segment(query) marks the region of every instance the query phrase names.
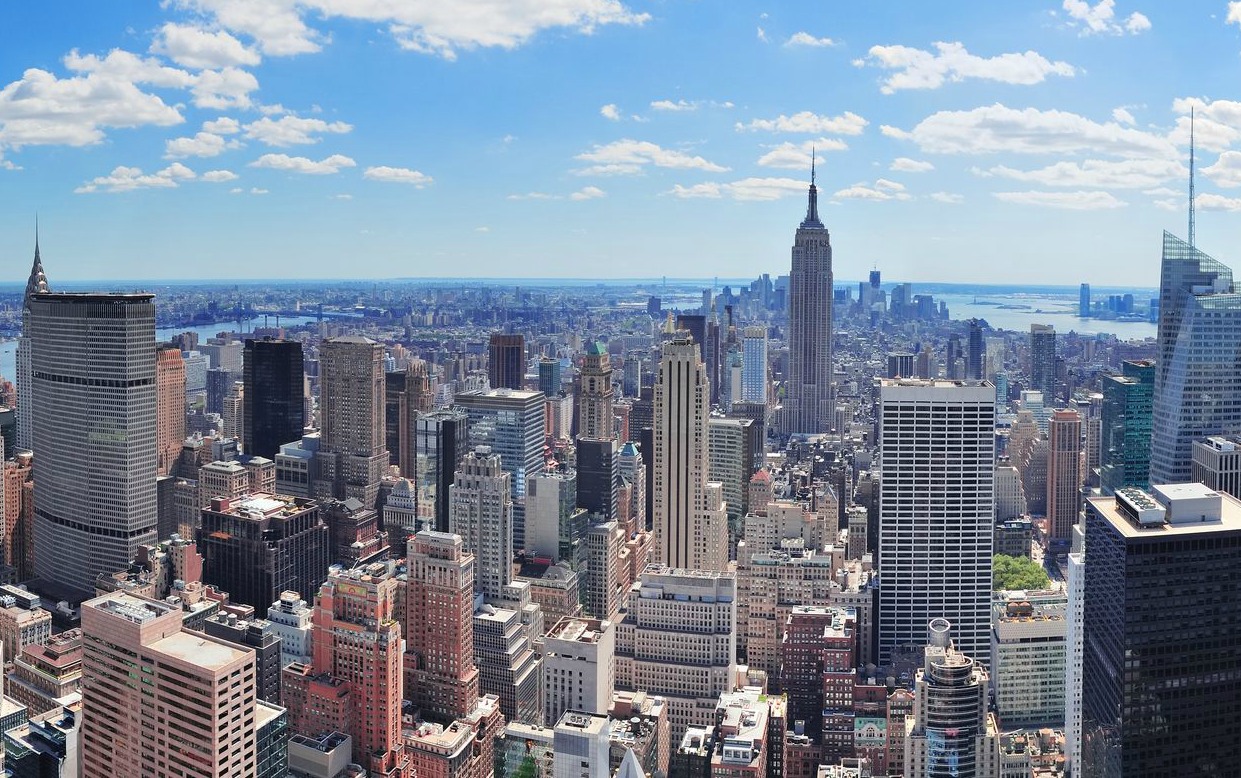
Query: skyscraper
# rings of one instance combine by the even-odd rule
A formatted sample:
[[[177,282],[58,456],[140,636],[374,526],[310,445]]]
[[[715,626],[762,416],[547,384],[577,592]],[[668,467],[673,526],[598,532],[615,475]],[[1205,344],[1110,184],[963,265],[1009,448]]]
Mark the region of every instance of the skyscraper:
[[[744,328],[742,346],[742,401],[748,403],[766,403],[768,391],[767,368],[767,328],[763,326],[751,326]]]
[[[33,440],[37,454],[34,493],[35,575],[81,594],[92,593],[97,575],[127,568],[140,545],[155,543],[158,514],[156,487],[156,384],[153,294],[40,293],[30,296],[29,327],[32,382],[27,390],[32,404]]]
[[[707,485],[709,388],[705,369],[699,357],[698,347],[686,333],[680,333],[663,346],[663,355],[655,385],[653,480],[656,562],[671,568],[722,572],[728,561],[727,516],[708,510],[706,492]]]
[[[1075,410],[1057,410],[1053,414],[1049,424],[1049,445],[1046,490],[1046,511],[1048,523],[1048,539],[1053,543],[1068,544],[1072,526],[1077,523],[1081,505],[1082,469],[1081,416]]]
[[[504,598],[504,589],[512,579],[513,546],[512,541],[512,517],[513,507],[510,489],[511,475],[501,469],[501,458],[481,446],[477,451],[467,454],[458,469],[450,494],[450,531],[463,538],[466,551],[475,557],[477,572],[476,589],[488,599],[498,601]]]
[[[34,444],[33,431],[33,396],[32,363],[30,330],[31,300],[33,294],[51,291],[41,261],[38,231],[36,223],[36,237],[33,263],[23,298],[22,321],[21,336],[16,350],[17,372],[17,447],[26,450],[32,449]]]
[[[986,368],[986,350],[982,327],[982,323],[977,319],[972,319],[969,326],[965,378],[973,380],[981,380],[986,378],[985,372]]]
[[[789,346],[785,408],[785,432],[813,434],[830,431],[834,415],[832,383],[832,298],[833,292],[832,253],[829,232],[818,217],[816,189],[813,166],[809,190],[807,215],[795,233],[789,282]]]
[[[879,664],[886,664],[896,648],[922,645],[925,626],[933,617],[951,620],[962,653],[980,658],[989,654],[994,498],[994,452],[995,392],[991,383],[884,379],[880,388],[880,445],[882,472],[880,499],[880,555],[883,563],[879,613]]]
[[[181,452],[185,437],[186,382],[184,361],[180,349],[174,345],[157,346],[156,369],[157,434],[157,473],[162,476],[168,474]]]
[[[613,409],[614,390],[612,384],[613,370],[607,350],[601,343],[592,341],[587,347],[580,374],[581,395],[578,400],[579,409],[578,432],[579,437],[615,440],[615,423]]]
[[[434,399],[427,362],[421,359],[411,359],[403,371],[386,373],[385,438],[390,463],[399,465],[401,476],[414,479],[416,470],[416,455],[418,416],[432,411]]]
[[[517,390],[523,389],[526,366],[524,334],[493,333],[490,338],[488,372],[491,389],[505,388]]]
[[[1030,339],[1030,389],[1043,392],[1049,404],[1054,404],[1058,397],[1057,391],[1056,338],[1054,325],[1032,324]]]
[[[1152,360],[1123,362],[1121,375],[1105,375],[1101,377],[1103,400],[1101,413],[1100,468],[1100,485],[1105,496],[1111,495],[1124,486],[1136,486],[1144,488],[1148,485],[1151,455],[1152,401],[1156,367]]]
[[[1078,314],[1080,318],[1089,318],[1091,315],[1091,289],[1089,283],[1081,283],[1079,291],[1079,312]]]
[[[539,375],[539,391],[543,392],[547,397],[553,397],[561,391],[561,382],[562,370],[560,360],[553,357],[545,356],[540,359],[538,367]]]
[[[458,466],[469,447],[467,414],[459,410],[441,410],[426,414],[419,414],[415,422],[415,434],[414,473],[412,477],[416,485],[418,517],[430,520],[435,529],[441,532],[448,532],[450,490]]]
[[[1169,233],[1164,233],[1159,304],[1158,348],[1153,396],[1150,483],[1180,483],[1190,480],[1193,440],[1241,429],[1241,382],[1235,359],[1241,348],[1241,294],[1236,293],[1231,269]]]
[[[380,482],[388,465],[384,419],[385,408],[384,345],[364,337],[348,336],[325,341],[320,348],[320,410],[321,420],[320,475],[323,481],[316,496],[329,496],[342,499],[354,497],[370,508],[376,504]]]
[[[243,369],[244,381],[243,408],[243,437],[246,454],[274,459],[281,445],[300,440],[305,426],[304,411],[304,369],[301,343],[295,341],[262,339],[245,341]]]
[[[1113,498],[1090,498],[1086,508],[1084,557],[1084,647],[1081,700],[1084,707],[1080,775],[1117,778],[1230,774],[1236,772],[1237,759],[1231,736],[1232,713],[1241,697],[1241,584],[1235,572],[1241,568],[1241,502],[1195,483],[1153,487],[1147,492],[1134,488],[1121,489]]]

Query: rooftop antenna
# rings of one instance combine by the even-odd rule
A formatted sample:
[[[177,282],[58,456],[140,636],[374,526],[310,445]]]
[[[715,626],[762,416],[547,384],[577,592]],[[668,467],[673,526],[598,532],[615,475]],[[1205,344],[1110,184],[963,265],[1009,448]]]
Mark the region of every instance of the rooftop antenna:
[[[812,169],[811,184],[814,185],[815,183],[815,173],[816,151],[815,147],[812,144]]]
[[[1191,104],[1190,158],[1189,165],[1189,198],[1188,221],[1188,242],[1191,248],[1195,246],[1195,233],[1196,229],[1195,218],[1195,191],[1194,176],[1195,172],[1194,141],[1194,108]]]

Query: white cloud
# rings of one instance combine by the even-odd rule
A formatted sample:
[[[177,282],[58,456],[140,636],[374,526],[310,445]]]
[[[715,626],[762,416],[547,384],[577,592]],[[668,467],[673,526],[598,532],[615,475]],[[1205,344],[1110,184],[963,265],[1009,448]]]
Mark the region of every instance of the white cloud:
[[[192,170],[180,163],[173,164],[152,174],[145,174],[138,167],[117,166],[109,175],[98,177],[76,188],[74,193],[91,193],[98,192],[115,193],[126,192],[144,188],[176,188],[180,181],[195,179],[196,175]]]
[[[320,161],[315,161],[305,157],[293,157],[282,154],[266,154],[249,164],[250,167],[272,169],[306,174],[323,175],[339,173],[341,169],[355,167],[356,163],[352,158],[338,154],[332,155]]]
[[[353,199],[353,194],[341,193],[332,196],[333,199],[348,201]]]
[[[650,103],[650,108],[654,110],[678,112],[683,111],[692,111],[697,110],[700,104],[697,100],[692,102],[680,99],[676,101],[664,100],[654,101]]]
[[[864,118],[852,112],[848,112],[836,117],[820,116],[810,111],[802,111],[791,116],[781,115],[773,119],[754,119],[747,124],[737,123],[735,126],[738,131],[760,131],[798,133],[820,133],[850,135],[860,135],[868,123]]]
[[[830,38],[824,37],[820,38],[804,31],[799,31],[791,36],[785,43],[786,46],[830,47],[835,45],[835,41]]]
[[[212,121],[207,121],[203,123],[203,131],[214,134],[221,135],[227,135],[236,134],[241,131],[241,125],[237,120],[230,117],[220,117]]]
[[[1173,196],[1178,196],[1182,193],[1177,190],[1165,186],[1142,190],[1142,193],[1147,195],[1164,197]]]
[[[217,156],[229,148],[238,148],[240,144],[235,141],[228,141],[221,136],[207,132],[200,132],[192,137],[183,137],[167,140],[165,144],[165,151],[164,158],[169,159],[176,159],[190,157],[200,157],[205,158]]]
[[[249,191],[250,194],[255,195],[265,195],[269,193],[269,190],[263,188],[253,187]]]
[[[934,201],[946,204],[958,204],[964,201],[963,195],[941,191],[932,193],[928,196]]]
[[[198,70],[242,66],[257,66],[261,61],[261,56],[226,31],[210,31],[194,25],[181,25],[169,22],[161,27],[149,49],[151,53],[163,55],[185,67]]]
[[[883,80],[880,91],[887,95],[903,89],[937,89],[947,82],[959,82],[968,79],[979,79],[1011,84],[1027,85],[1040,83],[1050,75],[1073,77],[1076,71],[1072,65],[1062,61],[1052,62],[1036,52],[1008,53],[986,58],[970,54],[961,42],[935,42],[936,53],[903,45],[874,46],[870,49],[867,63],[880,68],[896,71]]]
[[[488,226],[479,226],[474,228],[474,231],[480,233],[487,233],[491,232],[491,228]]]
[[[1070,24],[1078,28],[1083,36],[1097,34],[1122,35],[1126,33],[1137,34],[1148,30],[1152,27],[1149,19],[1140,12],[1133,12],[1121,22],[1115,18],[1115,0],[1100,0],[1092,6],[1087,0],[1064,0],[1063,7],[1071,20]]]
[[[897,182],[879,178],[873,185],[861,182],[833,193],[832,197],[838,199],[857,199],[875,201],[908,200],[912,197],[904,191],[905,187]]]
[[[216,109],[249,108],[253,106],[249,93],[259,90],[258,80],[250,72],[231,67],[218,70],[201,71],[191,89],[194,96],[193,102],[197,107]]]
[[[604,190],[594,186],[587,186],[582,189],[571,194],[570,199],[576,201],[581,201],[593,199],[602,198],[606,196]]]
[[[232,181],[240,178],[237,174],[228,170],[213,170],[202,173],[201,180],[211,183],[222,183]]]
[[[619,121],[621,117],[617,104],[608,104],[600,107],[600,113],[603,117],[612,121]]]
[[[1233,151],[1226,151],[1221,154],[1213,165],[1203,168],[1202,172],[1210,178],[1217,185],[1230,188],[1241,186],[1241,152]]]
[[[1228,3],[1225,24],[1231,24],[1235,23],[1241,26],[1241,0],[1233,0]]]
[[[1178,212],[1184,210],[1184,205],[1181,201],[1172,199],[1161,199],[1153,202],[1153,205],[1159,209],[1171,212]]]
[[[282,147],[317,143],[322,139],[314,136],[325,133],[342,134],[350,132],[353,128],[350,124],[343,122],[327,122],[320,119],[304,118],[286,114],[276,121],[267,116],[245,125],[245,137],[256,140],[269,146]]]
[[[542,192],[534,191],[522,194],[511,194],[506,197],[507,200],[517,201],[524,200],[551,200],[562,199],[561,196]]]
[[[757,38],[760,42],[764,43],[768,43],[769,39],[763,27],[759,26],[757,29]]]
[[[1114,122],[1098,123],[1077,114],[1058,110],[1014,109],[998,103],[965,111],[941,111],[933,114],[908,131],[885,125],[880,128],[883,135],[914,141],[924,152],[952,154],[1017,153],[1042,154],[1059,154],[1096,153],[1123,157],[1176,159],[1180,154],[1169,139],[1157,134],[1122,126]]]
[[[809,170],[812,159],[812,152],[819,153],[827,151],[843,151],[849,148],[844,141],[833,138],[818,138],[820,139],[797,143],[785,142],[773,147],[759,158],[757,163],[761,166],[785,169]]]
[[[599,175],[634,174],[641,172],[648,166],[678,169],[694,169],[710,172],[725,172],[728,168],[709,161],[700,156],[695,156],[678,151],[663,148],[654,143],[627,139],[623,139],[604,145],[597,145],[591,150],[577,155],[576,159],[594,164],[574,172],[582,175],[595,174]]]
[[[914,173],[927,172],[934,169],[934,165],[927,161],[916,160],[905,157],[900,157],[893,160],[889,169],[896,172],[910,172]]]
[[[1200,209],[1210,211],[1228,211],[1232,212],[1241,211],[1241,198],[1231,198],[1216,194],[1210,193],[1204,193],[1195,197],[1196,206]],[[1175,209],[1179,210],[1180,205]]]
[[[1136,125],[1136,120],[1130,111],[1123,107],[1118,107],[1112,110],[1112,119],[1118,123],[1130,126]]]
[[[469,3],[403,2],[388,0],[173,0],[177,6],[198,12],[227,31],[253,39],[259,50],[273,57],[317,52],[331,40],[328,35],[307,25],[307,19],[328,20],[339,18],[383,26],[402,48],[455,60],[460,51],[495,47],[510,49],[522,45],[544,30],[567,29],[587,36],[606,25],[640,26],[650,19],[649,14],[632,12],[621,0],[473,0]]]
[[[0,169],[11,171],[21,171],[23,168],[8,160],[0,158]]]
[[[779,177],[751,177],[728,183],[719,183],[709,182],[688,186],[676,185],[666,193],[681,199],[700,198],[708,198],[715,199],[725,197],[740,201],[770,201],[792,196],[804,196],[807,190],[807,182],[794,179]]]
[[[1019,170],[1004,166],[995,166],[985,170],[973,168],[971,172],[984,177],[993,176],[1047,186],[1104,188],[1109,189],[1121,188],[1142,189],[1151,188],[1171,179],[1180,179],[1188,176],[1188,169],[1176,160],[1154,158],[1111,161],[1091,159],[1078,162],[1063,161],[1035,170]]]
[[[1177,119],[1175,128],[1169,135],[1170,141],[1179,146],[1188,146],[1190,134],[1190,109],[1195,112],[1193,127],[1195,144],[1200,149],[1223,151],[1241,138],[1241,102],[1229,100],[1206,100],[1194,97],[1174,99],[1173,110],[1182,115]]]
[[[433,184],[434,178],[417,170],[385,166],[367,167],[363,174],[366,179],[385,182],[409,184],[420,189]]]
[[[1021,205],[1039,206],[1075,210],[1091,210],[1122,208],[1128,204],[1118,199],[1108,192],[1097,191],[1047,192],[1039,191],[1024,191],[1020,192],[997,192],[992,195],[1001,201]]]

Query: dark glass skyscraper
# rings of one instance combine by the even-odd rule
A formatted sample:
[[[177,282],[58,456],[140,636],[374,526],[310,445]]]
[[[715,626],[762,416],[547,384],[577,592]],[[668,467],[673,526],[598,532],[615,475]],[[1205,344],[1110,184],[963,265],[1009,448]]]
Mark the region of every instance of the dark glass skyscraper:
[[[303,357],[301,343],[294,341],[264,339],[246,341],[244,361],[243,440],[246,453],[273,459],[281,445],[300,440],[305,424]]]
[[[1104,399],[1101,412],[1100,467],[1100,484],[1104,495],[1111,495],[1124,486],[1147,487],[1150,467],[1153,386],[1155,377],[1155,363],[1150,360],[1123,362],[1121,375],[1106,375],[1101,378]]]
[[[1056,407],[1057,395],[1056,336],[1054,325],[1032,324],[1030,339],[1030,388],[1044,393],[1045,404],[1049,407]]]
[[[488,369],[491,388],[507,388],[517,390],[523,389],[526,367],[525,340],[522,334],[493,333],[490,338]]]

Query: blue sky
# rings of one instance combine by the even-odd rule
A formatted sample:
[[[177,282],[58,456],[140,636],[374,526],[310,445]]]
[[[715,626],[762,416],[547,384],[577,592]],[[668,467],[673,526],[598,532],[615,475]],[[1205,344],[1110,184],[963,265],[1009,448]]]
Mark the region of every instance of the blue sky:
[[[891,280],[1157,285],[1160,230],[1185,231],[1189,109],[1197,108],[1199,246],[1231,263],[1241,236],[1241,3],[1143,0],[889,3],[614,0],[116,0],[0,4],[0,251],[9,281],[25,278],[37,210],[48,274],[55,279],[346,277],[738,277],[787,272],[793,230],[804,213],[809,147],[818,147],[821,212],[834,237],[836,277],[854,280],[876,265]]]

